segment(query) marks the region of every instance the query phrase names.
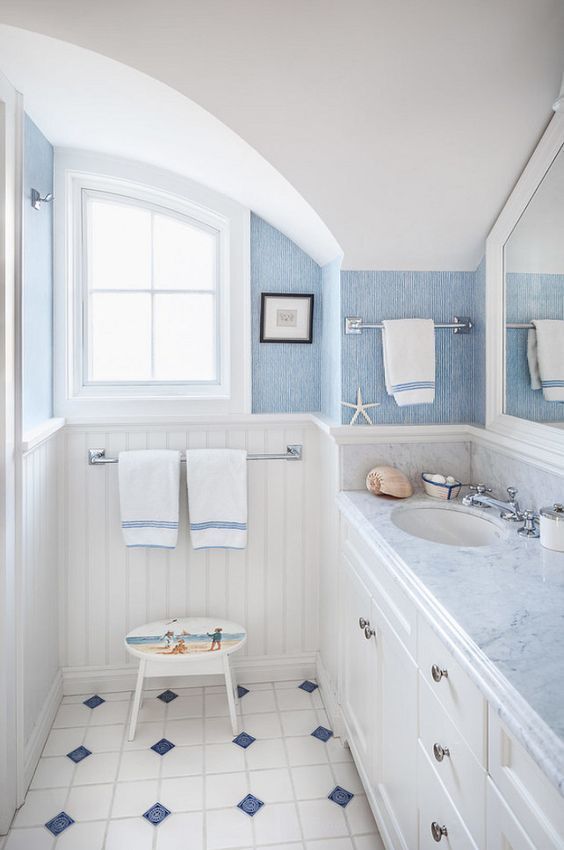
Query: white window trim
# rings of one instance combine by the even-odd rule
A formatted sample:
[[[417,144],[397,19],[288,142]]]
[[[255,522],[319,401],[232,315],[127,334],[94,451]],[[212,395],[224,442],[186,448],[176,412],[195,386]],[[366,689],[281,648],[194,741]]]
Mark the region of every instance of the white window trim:
[[[187,178],[147,165],[104,155],[58,148],[55,154],[55,207],[54,248],[55,298],[54,322],[55,330],[55,410],[57,416],[101,419],[113,416],[220,415],[250,413],[250,270],[249,266],[250,212],[235,202]],[[81,224],[82,194],[84,189],[119,194],[187,215],[220,231],[219,297],[222,305],[218,325],[220,340],[219,383],[109,384],[85,384],[83,380],[83,320],[82,303],[84,279]]]

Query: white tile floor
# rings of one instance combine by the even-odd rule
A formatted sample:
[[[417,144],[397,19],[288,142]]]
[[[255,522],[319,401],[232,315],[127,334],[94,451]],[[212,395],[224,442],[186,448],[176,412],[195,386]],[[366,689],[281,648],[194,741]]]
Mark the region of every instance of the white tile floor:
[[[240,701],[243,729],[257,739],[246,750],[233,743],[224,688],[173,688],[179,696],[167,705],[156,697],[162,691],[146,691],[135,741],[126,742],[126,723],[131,701],[131,692],[101,694],[106,701],[92,710],[81,703],[92,694],[64,698],[25,800],[1,850],[201,850],[384,850],[349,751],[333,738],[325,743],[310,735],[317,726],[329,726],[318,689],[310,694],[299,688],[299,682],[249,685],[249,692]],[[44,824],[63,811],[75,821],[55,839]],[[155,827],[141,815],[159,801],[172,813]],[[249,792],[265,804],[252,818],[236,806]],[[345,809],[327,797],[337,785],[354,794]],[[164,737],[176,746],[161,757],[149,748]],[[93,753],[76,764],[66,754],[82,745]]]

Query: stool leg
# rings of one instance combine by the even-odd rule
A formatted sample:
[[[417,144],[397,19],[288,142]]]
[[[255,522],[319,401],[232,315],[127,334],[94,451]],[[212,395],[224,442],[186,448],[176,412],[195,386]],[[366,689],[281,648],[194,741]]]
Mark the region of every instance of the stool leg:
[[[238,731],[234,693],[228,654],[225,655],[223,661],[224,672],[228,703],[233,734],[236,736]]]
[[[139,665],[137,680],[133,703],[131,712],[131,716],[129,728],[128,740],[130,741],[134,740],[143,686],[143,683],[146,663],[144,659],[141,659]]]

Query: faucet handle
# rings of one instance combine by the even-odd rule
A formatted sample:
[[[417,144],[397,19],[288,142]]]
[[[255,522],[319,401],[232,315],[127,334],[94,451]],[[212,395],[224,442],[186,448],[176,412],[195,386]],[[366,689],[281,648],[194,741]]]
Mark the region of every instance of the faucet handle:
[[[476,492],[478,496],[487,493],[492,493],[492,489],[483,484],[479,484],[475,485],[469,485],[469,489]]]
[[[507,487],[507,492],[511,502],[514,502],[518,492],[519,491],[515,488],[511,486]]]
[[[524,510],[522,517],[524,524],[522,528],[518,529],[518,534],[526,538],[537,538],[541,535],[536,525],[540,520],[539,514],[532,510]]]

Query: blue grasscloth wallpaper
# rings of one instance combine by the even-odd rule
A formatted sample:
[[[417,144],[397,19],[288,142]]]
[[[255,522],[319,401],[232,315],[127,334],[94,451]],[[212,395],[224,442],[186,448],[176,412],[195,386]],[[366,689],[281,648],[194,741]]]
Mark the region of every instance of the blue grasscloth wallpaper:
[[[322,268],[322,370],[321,393],[321,411],[332,420],[340,420],[341,412],[341,362],[342,330],[340,296],[340,275],[341,259],[337,258]]]
[[[374,424],[485,423],[485,264],[483,260],[476,272],[411,272],[341,271],[339,258],[321,268],[289,239],[256,215],[251,216],[251,270],[253,349],[253,413],[322,412],[332,420],[349,423],[351,413],[340,406],[341,400],[353,401],[359,385],[366,401],[379,401],[381,406],[372,411]],[[451,321],[454,316],[469,316],[475,325],[471,334],[455,335],[449,330],[437,330],[436,335],[436,398],[434,404],[399,408],[385,390],[380,330],[369,330],[358,336],[344,335],[344,317],[360,316],[366,321],[380,321],[387,318],[429,317],[437,321]],[[262,291],[314,293],[315,297],[314,340],[312,345],[260,344],[260,295]]]
[[[527,329],[507,329],[506,334],[506,385],[507,389],[506,412],[511,415],[539,422],[560,421],[564,420],[564,403],[546,402],[541,391],[533,391],[530,386],[530,379],[527,358]],[[506,277],[506,303],[507,321],[511,323],[527,323],[534,319],[564,319],[564,275],[508,273]]]
[[[52,304],[53,294],[52,251],[53,204],[43,204],[40,210],[33,209],[30,202],[31,188],[35,188],[43,195],[53,191],[53,148],[32,120],[26,115],[24,126],[24,169],[23,274],[23,421],[24,431],[34,427],[52,416],[53,332]]]
[[[252,413],[279,413],[319,411],[321,407],[321,331],[322,323],[321,284],[322,272],[320,266],[285,236],[259,217],[251,214],[251,289],[252,313]],[[260,343],[260,305],[262,292],[314,293],[313,344]]]
[[[476,402],[481,396],[477,371],[479,360],[475,355],[476,334],[456,335],[445,329],[436,331],[436,396],[434,405],[420,405],[401,408],[386,394],[383,367],[381,330],[368,330],[359,335],[344,336],[342,344],[342,386],[343,400],[353,401],[358,385],[362,388],[364,400],[380,402],[380,407],[372,409],[373,424],[417,424],[473,422],[477,420]],[[476,274],[472,272],[344,272],[341,276],[341,316],[358,316],[369,322],[401,318],[432,318],[436,321],[450,322],[454,316],[469,316],[476,322]],[[342,414],[342,422],[350,422],[349,410]]]

